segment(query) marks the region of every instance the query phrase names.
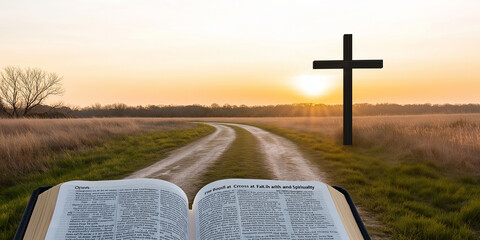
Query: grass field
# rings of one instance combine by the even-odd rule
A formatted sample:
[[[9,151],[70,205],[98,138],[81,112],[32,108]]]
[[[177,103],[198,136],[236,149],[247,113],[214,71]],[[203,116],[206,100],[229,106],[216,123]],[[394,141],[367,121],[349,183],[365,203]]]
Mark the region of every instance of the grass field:
[[[95,145],[113,136],[125,134],[133,135],[145,133],[149,131],[176,129],[191,127],[194,125],[182,121],[167,119],[153,119],[112,118],[108,119],[0,119],[0,186],[12,184],[16,182],[18,177],[22,177],[35,172],[45,172],[57,166],[51,153],[57,153],[70,150],[76,150]]]
[[[436,115],[383,116],[355,117],[353,121],[353,134],[355,146],[363,148],[377,148],[394,158],[409,158],[414,161],[420,159],[462,174],[480,176],[480,114],[438,114]],[[302,132],[316,133],[339,144],[342,142],[342,117],[301,117],[299,118],[216,118],[207,120],[238,122],[260,124],[296,130]]]
[[[0,192],[0,239],[12,239],[26,204],[32,191],[40,186],[55,185],[62,182],[73,180],[97,180],[120,179],[134,171],[150,165],[162,158],[166,157],[165,153],[188,143],[212,132],[215,128],[205,125],[200,125],[180,123],[180,124],[160,121],[156,123],[162,125],[167,124],[167,126],[161,127],[154,131],[147,133],[132,135],[120,134],[109,138],[105,138],[100,142],[96,142],[95,146],[83,146],[82,149],[46,153],[44,161],[49,163],[50,167],[42,171],[29,173],[31,174],[16,177],[15,182],[1,185]],[[171,129],[175,127],[180,127],[180,129]]]

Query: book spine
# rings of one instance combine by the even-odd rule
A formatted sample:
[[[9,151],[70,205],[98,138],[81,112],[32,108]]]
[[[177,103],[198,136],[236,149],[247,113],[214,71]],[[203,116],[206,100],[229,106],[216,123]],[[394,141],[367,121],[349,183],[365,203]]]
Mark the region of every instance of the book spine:
[[[15,240],[22,240],[24,236],[26,230],[30,219],[38,197],[38,195],[51,188],[53,186],[44,186],[38,188],[32,192],[31,196],[28,202],[25,210],[22,216],[22,218],[20,222],[14,237]]]
[[[365,240],[371,240],[366,228],[363,223],[357,210],[350,196],[346,190],[340,187],[336,186],[331,186],[334,188],[343,194],[344,194],[345,197],[350,207],[351,211],[358,226],[362,235]]]

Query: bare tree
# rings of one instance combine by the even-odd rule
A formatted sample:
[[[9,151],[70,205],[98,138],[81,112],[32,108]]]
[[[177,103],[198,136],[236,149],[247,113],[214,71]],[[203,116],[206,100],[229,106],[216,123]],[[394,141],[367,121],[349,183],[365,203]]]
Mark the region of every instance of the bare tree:
[[[4,71],[0,75],[0,100],[3,99],[7,106],[1,109],[3,112],[12,117],[19,117],[22,110],[22,116],[27,116],[32,109],[42,104],[49,96],[56,95],[61,95],[63,92],[60,81],[63,79],[55,73],[50,73],[37,68],[27,68],[23,69],[18,67],[13,67],[9,66],[4,68]]]
[[[0,92],[2,100],[11,108],[9,112],[4,106],[2,109],[5,113],[11,117],[18,117],[18,109],[21,105],[20,100],[20,95],[21,95],[20,91],[21,85],[20,87],[21,82],[20,78],[21,70],[14,67],[4,67],[4,71],[1,73],[0,84]]]

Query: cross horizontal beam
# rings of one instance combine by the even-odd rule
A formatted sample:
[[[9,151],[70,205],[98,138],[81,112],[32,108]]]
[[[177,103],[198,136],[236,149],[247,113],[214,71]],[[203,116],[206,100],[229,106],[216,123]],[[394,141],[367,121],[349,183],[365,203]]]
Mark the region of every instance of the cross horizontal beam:
[[[383,60],[327,60],[323,61],[314,61],[313,64],[313,69],[332,69],[355,68],[383,68]]]

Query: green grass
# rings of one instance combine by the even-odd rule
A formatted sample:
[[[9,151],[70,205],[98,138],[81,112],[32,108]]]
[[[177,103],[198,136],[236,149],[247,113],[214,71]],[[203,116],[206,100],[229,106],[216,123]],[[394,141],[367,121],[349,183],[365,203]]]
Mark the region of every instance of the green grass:
[[[326,172],[331,184],[341,186],[349,191],[355,203],[372,213],[387,226],[386,231],[396,239],[480,239],[480,179],[466,175],[462,176],[452,175],[448,169],[440,168],[429,162],[421,159],[394,159],[381,149],[375,148],[369,149],[354,147],[347,147],[326,139],[319,134],[300,132],[268,126],[261,126],[262,128],[285,137],[297,143],[308,155],[312,156],[313,162]]]
[[[137,170],[150,165],[162,158],[166,156],[166,152],[179,147],[208,134],[214,131],[213,127],[199,123],[195,128],[180,129],[154,132],[142,135],[130,136],[125,135],[112,138],[100,145],[81,151],[70,151],[60,154],[51,154],[49,161],[51,171],[34,174],[24,178],[18,179],[16,185],[6,186],[1,186],[0,195],[0,239],[12,239],[29,198],[32,191],[40,186],[48,186],[72,180],[105,180],[122,178]]]
[[[258,141],[250,132],[238,127],[232,126],[236,133],[236,138],[231,145],[219,158],[215,163],[210,166],[202,176],[196,186],[199,189],[209,183],[215,181],[223,179],[232,178],[264,179],[272,179],[272,175],[268,169],[263,159],[263,155],[260,151]],[[194,201],[190,201],[191,204]]]

